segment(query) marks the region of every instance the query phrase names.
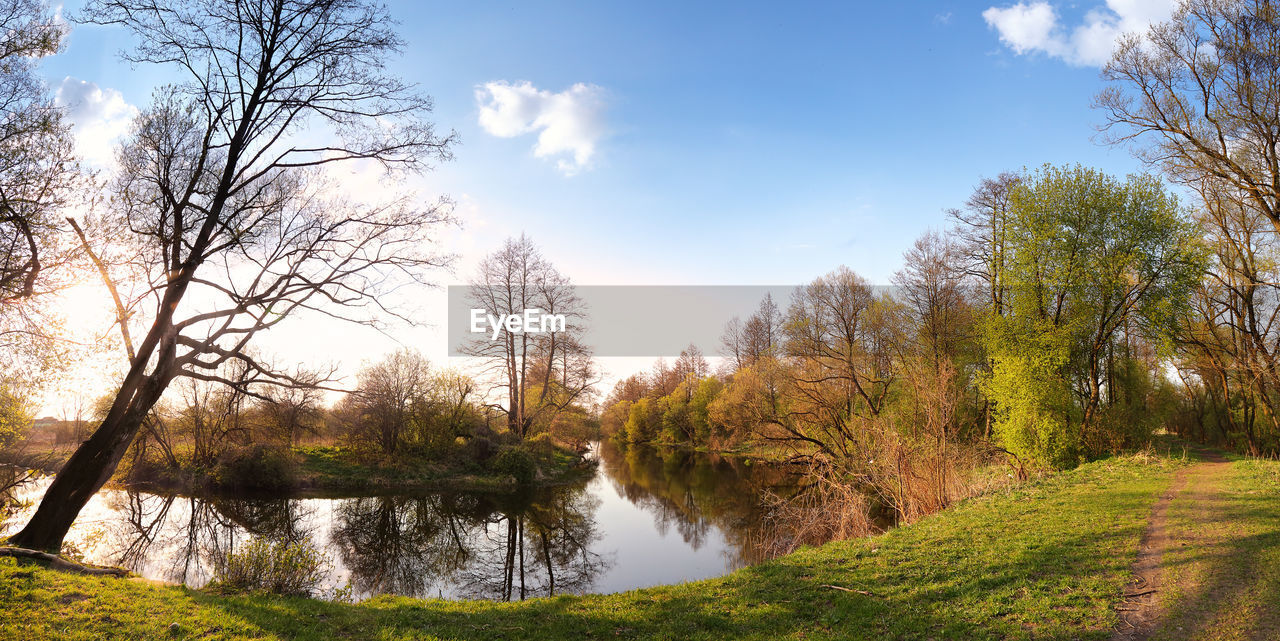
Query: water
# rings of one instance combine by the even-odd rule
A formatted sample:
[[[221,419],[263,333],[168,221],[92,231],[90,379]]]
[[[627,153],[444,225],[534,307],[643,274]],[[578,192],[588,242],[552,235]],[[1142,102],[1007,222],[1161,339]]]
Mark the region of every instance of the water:
[[[764,559],[761,542],[769,538],[768,528],[762,524],[761,499],[763,491],[788,492],[789,478],[776,468],[689,450],[619,447],[605,443],[593,449],[601,463],[594,477],[578,484],[513,495],[454,492],[423,492],[337,497],[193,497],[104,489],[83,510],[66,540],[89,562],[126,567],[145,577],[199,587],[210,581],[214,561],[254,537],[311,542],[329,559],[323,594],[346,588],[356,599],[382,594],[428,597],[510,600],[565,593],[606,593],[717,576]],[[45,478],[24,487],[18,496],[32,504],[0,525],[0,535],[20,528],[51,479]]]

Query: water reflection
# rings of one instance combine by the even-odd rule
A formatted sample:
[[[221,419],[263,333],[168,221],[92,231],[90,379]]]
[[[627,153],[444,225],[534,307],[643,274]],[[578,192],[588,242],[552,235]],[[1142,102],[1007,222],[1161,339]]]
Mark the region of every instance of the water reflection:
[[[430,595],[507,600],[590,590],[595,577],[609,566],[607,559],[590,548],[598,538],[593,512],[598,503],[581,485],[533,495],[499,497],[474,494],[443,494],[411,497],[399,496],[364,497],[342,501],[337,510],[333,539],[356,593]]]
[[[237,545],[251,536],[286,542],[309,542],[316,527],[315,510],[301,501],[282,498],[264,499],[203,498],[118,491],[100,493],[106,503],[90,513],[91,520],[79,519],[70,543],[88,558],[125,567],[150,578],[196,586],[202,585],[210,579],[216,562],[235,550]]]
[[[0,523],[21,509],[22,505],[22,500],[19,494],[21,488],[33,480],[34,472],[25,468],[10,465],[0,464]]]
[[[788,477],[776,468],[684,450],[662,450],[605,444],[596,449],[602,463],[595,478],[578,484],[516,495],[469,493],[394,494],[345,498],[263,498],[193,497],[106,490],[93,498],[67,538],[89,561],[125,566],[146,577],[199,587],[210,580],[216,562],[252,538],[310,543],[330,557],[331,570],[323,589],[347,588],[356,597],[386,594],[426,597],[514,600],[565,593],[607,592],[713,576],[763,559],[758,542],[764,535],[759,497],[764,489],[785,493]],[[0,535],[20,528],[49,481],[46,477],[19,490],[29,505],[0,526]]]
[[[684,542],[694,549],[702,548],[709,531],[719,531],[728,542],[729,566],[736,568],[758,563],[770,557],[768,541],[771,534],[765,524],[764,504],[761,498],[766,491],[785,496],[795,491],[795,478],[781,466],[752,464],[748,459],[695,451],[685,448],[661,448],[637,446],[622,446],[606,442],[599,449],[602,465],[617,491],[633,503],[653,513],[658,531],[664,533],[673,527]]]

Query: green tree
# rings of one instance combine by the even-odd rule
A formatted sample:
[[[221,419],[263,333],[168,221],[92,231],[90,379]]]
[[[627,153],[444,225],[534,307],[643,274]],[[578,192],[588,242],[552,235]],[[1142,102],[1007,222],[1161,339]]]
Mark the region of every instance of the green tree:
[[[1046,166],[1017,185],[1011,196],[1006,314],[988,317],[983,338],[994,365],[986,389],[997,410],[996,434],[1009,450],[1045,465],[1069,466],[1083,453],[1098,451],[1100,444],[1110,442],[1100,411],[1126,399],[1118,390],[1116,371],[1138,341],[1163,341],[1201,274],[1203,263],[1195,231],[1174,197],[1152,176],[1131,176],[1125,182],[1089,168]]]
[[[709,376],[700,380],[693,392],[689,402],[689,417],[695,442],[699,444],[708,444],[715,429],[715,425],[710,416],[710,405],[718,396],[723,389],[723,384],[717,377]]]
[[[628,441],[635,443],[651,442],[656,436],[657,426],[660,420],[660,404],[655,400],[648,398],[642,398],[631,404],[624,428]]]
[[[983,334],[994,363],[984,390],[998,409],[993,434],[997,441],[1018,457],[1054,467],[1069,467],[1079,458],[1079,435],[1070,427],[1080,419],[1071,398],[1069,380],[1063,375],[1070,357],[1070,334],[1046,322],[1015,323],[1003,321],[1001,317],[992,317]]]
[[[31,425],[33,418],[33,407],[30,401],[21,393],[20,389],[0,379],[0,449],[7,447],[25,435]]]

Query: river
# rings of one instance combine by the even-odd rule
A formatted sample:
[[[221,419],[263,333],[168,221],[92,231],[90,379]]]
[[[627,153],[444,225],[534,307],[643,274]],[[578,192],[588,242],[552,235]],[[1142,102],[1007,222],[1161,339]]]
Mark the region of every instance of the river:
[[[788,476],[779,469],[738,458],[691,451],[601,443],[591,452],[601,463],[589,481],[509,495],[462,492],[414,492],[356,496],[198,497],[103,489],[86,506],[65,541],[88,562],[127,567],[143,577],[197,587],[209,582],[215,561],[255,537],[312,543],[328,560],[320,596],[344,593],[358,599],[384,594],[455,599],[514,600],[565,593],[607,593],[718,576],[765,559],[762,543],[770,537],[761,508],[764,492],[788,492]],[[23,525],[50,479],[46,477],[24,486],[18,496],[30,504],[0,525],[0,536]]]

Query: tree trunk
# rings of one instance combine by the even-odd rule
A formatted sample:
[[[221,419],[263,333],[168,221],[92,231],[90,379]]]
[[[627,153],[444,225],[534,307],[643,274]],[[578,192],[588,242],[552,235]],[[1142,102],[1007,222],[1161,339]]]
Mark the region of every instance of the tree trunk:
[[[21,531],[8,540],[14,546],[57,553],[61,551],[63,540],[82,508],[110,477],[142,426],[144,420],[163,392],[168,383],[152,374],[144,380],[124,411],[109,413],[107,419],[72,455],[46,491],[35,514]],[[119,393],[124,395],[131,386],[126,383]]]

